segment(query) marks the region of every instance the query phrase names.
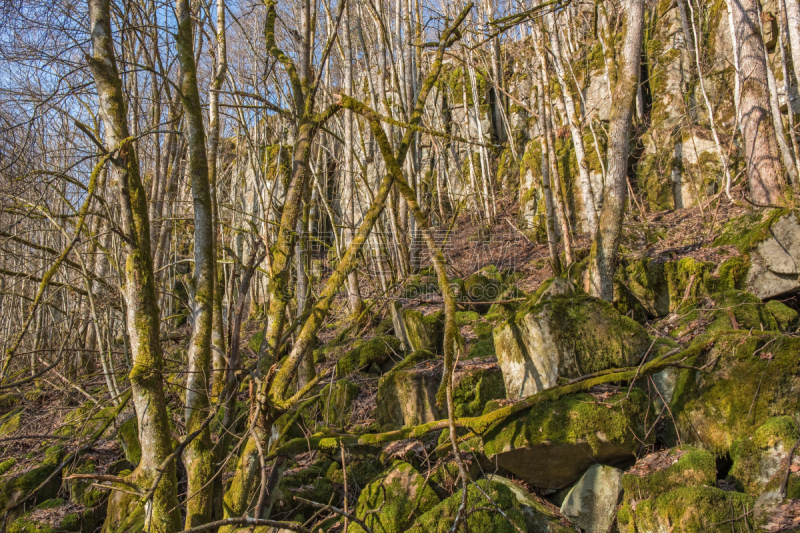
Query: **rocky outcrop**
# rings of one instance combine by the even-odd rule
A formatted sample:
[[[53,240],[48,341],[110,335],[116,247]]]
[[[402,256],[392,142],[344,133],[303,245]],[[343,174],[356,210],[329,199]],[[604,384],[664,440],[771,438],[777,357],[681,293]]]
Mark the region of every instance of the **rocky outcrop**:
[[[380,336],[357,344],[357,347],[346,354],[338,361],[336,367],[338,376],[346,376],[358,370],[364,370],[370,368],[373,364],[381,367],[381,371],[386,371],[403,358],[402,344],[397,338],[390,336]]]
[[[504,422],[483,436],[483,451],[492,462],[533,486],[548,489],[561,489],[577,481],[589,467],[597,463],[619,465],[632,460],[646,434],[643,424],[645,414],[649,408],[649,400],[641,390],[634,389],[628,394],[621,391],[606,398],[600,403],[592,394],[576,394],[540,404],[521,416]]]
[[[650,343],[646,330],[633,320],[623,316],[610,304],[584,294],[554,296],[541,303],[528,302],[514,317],[500,324],[494,331],[495,352],[502,368],[509,400],[524,397],[552,388],[560,377],[571,378],[615,367],[624,367],[636,364],[645,353]]]
[[[567,523],[561,515],[509,479],[495,474],[490,474],[485,477],[492,483],[498,483],[503,485],[509,489],[517,500],[517,504],[525,519],[527,533],[566,533],[573,530],[568,527]]]
[[[796,424],[792,417],[788,416],[770,418],[750,435],[743,438],[733,444],[730,454],[733,464],[729,474],[729,479],[736,485],[737,489],[750,494],[758,495],[764,491],[776,475],[780,474],[781,479],[786,467],[786,461],[789,451],[800,435]]]
[[[598,465],[592,465],[570,491],[562,504],[560,509],[561,513],[579,527],[586,533],[606,533],[614,520],[614,515],[622,490],[622,482],[623,471],[610,466]]]
[[[444,336],[444,311],[436,311],[430,314],[426,315],[419,311],[410,309],[406,309],[402,313],[406,328],[407,335],[413,351],[427,350],[436,353],[441,353]]]

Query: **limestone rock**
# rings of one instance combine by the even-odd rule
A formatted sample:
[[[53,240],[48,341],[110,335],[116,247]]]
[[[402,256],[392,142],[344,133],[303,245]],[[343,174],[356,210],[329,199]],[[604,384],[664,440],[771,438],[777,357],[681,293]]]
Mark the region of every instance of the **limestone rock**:
[[[800,338],[786,337],[778,333],[742,330],[721,333],[713,337],[699,340],[689,351],[690,357],[684,364],[698,368],[709,365],[705,372],[685,368],[680,370],[674,396],[670,408],[677,425],[682,442],[704,448],[718,455],[729,453],[734,442],[751,436],[756,429],[772,417],[786,415],[791,416],[800,409]],[[665,437],[668,441],[678,443],[673,424],[666,424]]]
[[[471,275],[464,280],[464,285],[467,297],[473,302],[485,302],[480,304],[470,306],[475,310],[481,313],[488,311],[492,304],[490,303],[498,298],[502,291],[502,284],[495,279],[490,278],[481,273],[476,273]]]
[[[710,487],[682,487],[658,497],[635,502],[635,507],[627,503],[623,507],[617,514],[618,526],[623,533],[653,533],[669,531],[695,531],[727,533],[733,529],[729,520],[735,519],[746,512],[742,509],[752,509],[755,499],[751,496]],[[754,519],[750,513],[738,519],[736,529],[740,527],[746,531],[754,531]]]
[[[683,487],[691,487],[714,486],[716,481],[716,460],[713,454],[705,450],[686,446],[652,453],[640,459],[622,478],[622,486],[624,490],[624,502],[635,507],[635,502],[640,500],[658,497],[671,491]]]
[[[336,367],[338,376],[346,376],[358,370],[369,368],[373,364],[382,365],[391,359],[399,360],[402,359],[402,348],[401,343],[397,338],[390,336],[380,336],[361,343],[355,348],[343,356],[337,363]]]
[[[437,405],[436,396],[442,380],[442,366],[431,364],[427,366],[410,368],[393,371],[381,378],[376,399],[377,403],[376,420],[379,425],[402,426],[416,425],[446,418],[447,414],[446,407]],[[453,394],[457,417],[480,415],[489,400],[505,398],[505,391],[502,374],[495,358],[476,359],[459,362],[454,370],[453,379],[454,387]]]
[[[624,390],[605,399],[599,404],[592,395],[584,393],[565,396],[560,399],[539,404],[521,416],[503,422],[483,436],[483,452],[494,463],[535,487],[557,490],[568,486],[578,480],[589,467],[597,463],[616,466],[632,460],[641,443],[636,438],[643,439],[645,434],[643,421],[648,410],[648,398],[642,390],[632,389],[628,398]]]
[[[751,252],[751,267],[748,273],[746,286],[747,290],[762,299],[772,298],[785,293],[800,290],[800,224],[796,216],[792,214],[786,214],[771,224],[769,237],[757,245]]]
[[[444,311],[437,311],[428,315],[424,315],[419,311],[407,309],[402,312],[406,328],[408,337],[411,347],[415,351],[424,350],[428,350],[435,353],[441,353],[442,349],[444,334]]]
[[[622,315],[608,303],[584,294],[553,296],[546,302],[525,306],[512,318],[500,324],[494,331],[495,352],[502,368],[509,400],[525,397],[555,386],[559,377],[572,378],[610,368],[635,365],[647,349],[650,343],[646,330],[638,323]]]
[[[797,426],[792,417],[788,416],[770,418],[750,435],[739,440],[732,445],[730,454],[733,461],[733,465],[729,473],[729,477],[736,485],[738,489],[751,494],[758,495],[769,485],[771,480],[777,475],[782,479],[786,467],[785,463],[789,452],[799,435]]]
[[[422,515],[438,504],[440,500],[436,494],[428,485],[424,477],[408,463],[401,461],[395,461],[387,472],[365,487],[359,497],[355,513],[375,533],[399,533],[404,531]],[[362,527],[351,522],[349,528],[350,533],[365,533]],[[366,513],[380,508],[377,513]]]
[[[486,480],[481,480],[469,485],[467,492],[467,508],[474,510],[467,515],[466,530],[476,533],[517,533],[521,530],[525,531],[526,521],[515,496],[506,485]],[[462,502],[462,492],[458,491],[422,516],[416,523],[420,525],[413,530],[428,533],[447,533],[451,529]],[[500,509],[503,514],[499,513],[496,509]]]
[[[614,514],[622,489],[622,470],[610,466],[594,465],[584,474],[575,486],[573,486],[563,503],[560,510],[562,514],[578,526],[586,533],[606,533],[614,518]]]
[[[565,533],[572,530],[562,523],[563,517],[509,479],[495,474],[490,474],[485,477],[491,482],[502,484],[510,490],[516,499],[518,505],[524,516],[528,533],[554,533],[561,532]]]

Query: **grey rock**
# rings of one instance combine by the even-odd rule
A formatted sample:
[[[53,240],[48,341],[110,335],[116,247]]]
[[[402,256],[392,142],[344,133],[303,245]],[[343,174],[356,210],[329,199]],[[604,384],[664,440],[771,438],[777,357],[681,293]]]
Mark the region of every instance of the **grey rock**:
[[[609,466],[595,465],[590,468],[570,491],[561,507],[561,513],[575,523],[586,533],[606,533],[615,517],[615,512],[622,490],[622,470]]]
[[[490,474],[485,477],[493,482],[502,484],[509,488],[514,495],[525,518],[527,533],[554,533],[564,531],[565,527],[560,522],[561,516],[543,503],[535,498],[521,487],[509,479],[495,474]]]
[[[746,290],[763,299],[772,298],[782,294],[800,289],[800,224],[796,216],[789,214],[776,221],[771,228],[772,236],[757,245],[751,253],[751,265],[746,284]]]

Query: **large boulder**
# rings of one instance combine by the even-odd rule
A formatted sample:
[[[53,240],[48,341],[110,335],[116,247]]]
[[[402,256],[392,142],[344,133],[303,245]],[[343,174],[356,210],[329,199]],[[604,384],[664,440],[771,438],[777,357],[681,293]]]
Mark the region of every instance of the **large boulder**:
[[[403,426],[416,425],[446,418],[447,414],[446,406],[437,404],[437,395],[442,379],[442,364],[435,361],[427,364],[404,368],[389,373],[380,379],[377,397],[376,421],[382,426]],[[457,417],[480,415],[488,401],[506,397],[502,374],[495,358],[477,358],[459,362],[453,373],[453,394]]]
[[[611,368],[635,365],[648,349],[650,340],[645,329],[635,321],[621,315],[611,304],[584,294],[558,294],[545,301],[536,304],[533,299],[512,317],[499,325],[494,331],[495,352],[503,372],[508,398],[515,399],[531,395],[554,386],[560,377],[571,378]]]
[[[355,513],[374,533],[401,533],[408,529],[417,519],[441,502],[436,494],[427,483],[425,478],[407,462],[395,461],[389,470],[362,490],[357,503]],[[350,533],[365,533],[362,527],[351,522],[349,528]]]
[[[618,526],[621,532],[626,533],[678,531],[686,531],[727,533],[731,531],[754,531],[754,518],[747,511],[753,508],[755,498],[748,495],[705,486],[694,486],[678,488],[659,497],[638,501],[635,508],[629,505],[624,506],[617,514]]]
[[[523,414],[504,421],[482,436],[483,451],[493,463],[536,487],[548,489],[562,489],[577,481],[588,468],[597,463],[616,466],[633,461],[646,433],[644,422],[648,409],[652,409],[645,393],[637,388],[629,392],[623,391],[613,394],[602,393],[602,402],[589,393],[567,395],[559,399],[538,404]]]
[[[621,483],[623,474],[622,470],[613,467],[598,464],[592,466],[570,490],[560,508],[561,513],[579,527],[586,533],[606,533],[614,520],[614,516],[622,489]]]
[[[665,438],[671,442],[681,442],[704,448],[718,455],[728,454],[734,442],[753,435],[754,431],[771,417],[787,415],[792,416],[800,410],[800,338],[786,336],[772,332],[742,330],[719,333],[711,338],[699,338],[687,352],[686,367],[680,370],[670,408],[675,424],[670,423],[665,426]]]
[[[379,336],[357,344],[355,348],[344,355],[337,363],[337,375],[341,377],[346,376],[356,371],[367,369],[373,364],[383,368],[388,368],[387,363],[390,365],[403,359],[402,343],[396,338],[391,336]]]
[[[470,484],[467,491],[467,509],[471,510],[466,517],[466,530],[475,533],[518,533],[526,529],[526,520],[517,502],[517,498],[505,484],[484,480],[480,480]],[[419,531],[423,533],[446,533],[451,530],[462,503],[462,490],[458,492],[421,516],[416,522],[413,531]]]
[[[793,418],[789,416],[783,416],[769,419],[750,435],[744,437],[732,445],[730,454],[733,464],[728,477],[736,485],[737,489],[751,494],[760,495],[777,475],[782,478],[786,468],[786,462],[790,450],[800,434]]]
[[[441,353],[444,339],[444,311],[436,311],[430,314],[426,315],[419,311],[407,309],[402,313],[406,328],[406,332],[413,351],[426,350],[436,353]]]

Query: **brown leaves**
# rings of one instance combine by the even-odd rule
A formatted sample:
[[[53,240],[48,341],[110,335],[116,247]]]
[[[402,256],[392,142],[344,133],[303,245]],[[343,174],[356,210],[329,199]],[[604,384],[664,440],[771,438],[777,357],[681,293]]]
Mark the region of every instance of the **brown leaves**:
[[[794,530],[800,527],[800,500],[792,500],[776,507],[769,518],[769,522],[764,526],[764,530],[772,533]]]

